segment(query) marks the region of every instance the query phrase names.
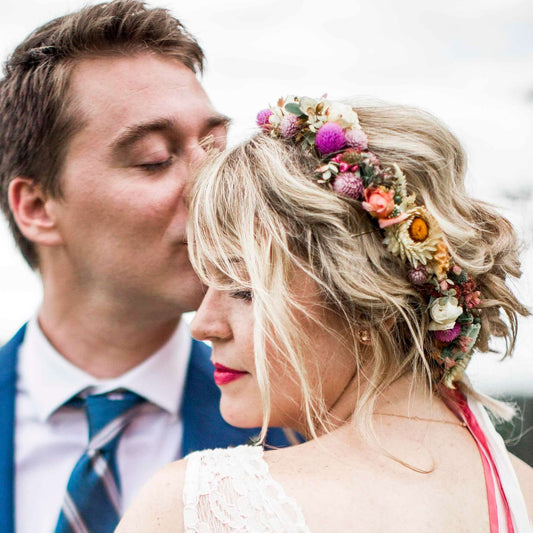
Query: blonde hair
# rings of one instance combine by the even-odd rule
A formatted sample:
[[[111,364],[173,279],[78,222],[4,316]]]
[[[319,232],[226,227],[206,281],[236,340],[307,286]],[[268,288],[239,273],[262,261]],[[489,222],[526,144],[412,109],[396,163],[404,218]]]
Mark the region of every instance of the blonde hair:
[[[254,339],[257,376],[264,407],[263,436],[270,417],[269,363],[265,347],[271,344],[284,356],[288,374],[302,389],[302,409],[310,436],[314,436],[335,426],[321,393],[321,382],[311,385],[305,362],[313,352],[311,338],[306,338],[297,321],[297,312],[306,311],[290,287],[294,271],[303,271],[317,284],[324,307],[338,315],[339,323],[347,325],[344,341],[353,354],[354,376],[362,391],[352,417],[364,435],[373,433],[371,416],[376,398],[400,377],[411,372],[413,383],[422,376],[430,391],[441,375],[440,368],[430,354],[433,346],[425,300],[407,279],[407,265],[387,251],[382,236],[358,202],[316,184],[311,179],[320,160],[300,145],[259,134],[240,145],[213,158],[200,173],[192,191],[189,237],[192,264],[204,282],[221,289],[253,289]],[[487,204],[470,198],[464,189],[465,155],[457,139],[433,116],[412,108],[379,104],[353,106],[369,139],[369,149],[379,157],[383,168],[397,162],[407,178],[408,192],[417,194],[417,202],[425,205],[443,229],[454,261],[475,278],[482,295],[482,330],[475,347],[486,352],[491,336],[505,337],[508,355],[513,349],[517,327],[517,313],[527,316],[528,312],[507,287],[506,278],[520,276],[517,239],[510,223]],[[371,352],[357,339],[359,330],[371,331]],[[329,327],[317,317],[317,327]]]

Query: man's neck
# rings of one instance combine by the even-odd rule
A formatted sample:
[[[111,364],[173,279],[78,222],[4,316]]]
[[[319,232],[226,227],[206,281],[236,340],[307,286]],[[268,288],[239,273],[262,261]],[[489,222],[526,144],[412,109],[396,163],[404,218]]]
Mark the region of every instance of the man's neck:
[[[180,318],[179,314],[173,316],[155,319],[131,310],[119,309],[104,305],[74,305],[66,309],[47,299],[46,294],[38,318],[41,329],[50,342],[60,354],[77,367],[99,379],[113,378],[122,375],[148,358],[167,342],[175,330]]]

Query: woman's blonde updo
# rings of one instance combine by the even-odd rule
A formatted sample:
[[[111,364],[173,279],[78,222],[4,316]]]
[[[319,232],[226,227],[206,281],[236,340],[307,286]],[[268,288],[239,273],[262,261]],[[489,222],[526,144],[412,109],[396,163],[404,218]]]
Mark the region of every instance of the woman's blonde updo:
[[[371,415],[376,397],[402,375],[424,377],[430,391],[440,377],[438,364],[431,355],[435,343],[430,335],[427,302],[408,280],[406,263],[386,250],[382,235],[358,201],[337,194],[311,180],[321,160],[301,144],[260,134],[240,145],[212,158],[200,173],[192,191],[189,242],[192,264],[204,282],[222,289],[252,289],[255,321],[255,356],[259,385],[264,403],[264,429],[268,423],[270,408],[269,385],[269,363],[265,356],[265,345],[272,342],[286,358],[287,372],[302,389],[304,404],[302,408],[310,435],[314,436],[334,426],[317,384],[310,384],[304,362],[312,352],[312,339],[305,338],[295,318],[295,310],[303,311],[290,285],[295,271],[304,271],[318,286],[324,307],[335,314],[353,356],[354,375],[363,392],[354,408],[354,419],[362,430],[371,427]],[[368,149],[379,157],[383,168],[397,163],[405,175],[408,188],[436,219],[445,235],[453,260],[476,280],[481,296],[481,331],[475,347],[486,352],[491,336],[505,337],[509,354],[515,343],[518,314],[529,314],[505,284],[508,277],[520,277],[517,240],[511,224],[485,203],[468,197],[464,189],[465,155],[457,139],[433,116],[409,107],[381,105],[352,105],[368,138]],[[360,331],[370,330],[371,350],[360,341]],[[332,357],[336,354],[314,354],[318,357]],[[316,327],[330,327],[319,322]]]

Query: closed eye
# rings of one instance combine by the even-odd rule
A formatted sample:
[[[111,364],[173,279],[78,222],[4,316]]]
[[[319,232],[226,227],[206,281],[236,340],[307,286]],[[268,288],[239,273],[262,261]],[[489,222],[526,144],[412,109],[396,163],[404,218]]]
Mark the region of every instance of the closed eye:
[[[138,167],[148,172],[152,172],[165,169],[171,165],[173,161],[173,157],[171,156],[163,161],[154,162],[150,163],[143,163],[138,165]]]

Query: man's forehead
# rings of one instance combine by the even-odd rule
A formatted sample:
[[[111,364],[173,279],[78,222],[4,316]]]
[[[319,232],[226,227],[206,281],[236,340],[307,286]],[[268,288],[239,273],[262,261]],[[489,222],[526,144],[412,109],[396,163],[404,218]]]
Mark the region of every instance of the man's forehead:
[[[91,57],[82,59],[72,72],[71,81],[71,94],[73,102],[73,108],[85,124],[84,130],[94,130],[107,137],[108,142],[122,141],[121,136],[137,137],[148,132],[193,127],[201,130],[221,124],[227,124],[228,119],[214,110],[211,103],[196,76],[190,69],[174,58],[169,58],[148,53],[143,53],[130,56]]]
[[[175,58],[162,56],[151,53],[141,53],[129,56],[103,56],[87,57],[80,60],[73,67],[70,76],[70,94],[79,107],[89,116],[93,113],[98,113],[107,107],[110,112],[114,110],[123,114],[133,110],[149,110],[162,102],[177,105],[181,102],[209,109],[211,104],[195,73]]]

